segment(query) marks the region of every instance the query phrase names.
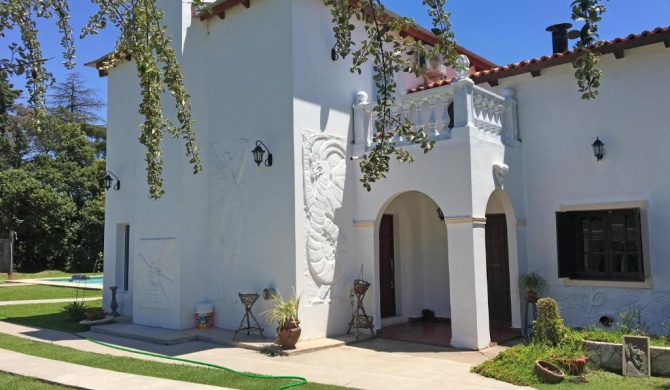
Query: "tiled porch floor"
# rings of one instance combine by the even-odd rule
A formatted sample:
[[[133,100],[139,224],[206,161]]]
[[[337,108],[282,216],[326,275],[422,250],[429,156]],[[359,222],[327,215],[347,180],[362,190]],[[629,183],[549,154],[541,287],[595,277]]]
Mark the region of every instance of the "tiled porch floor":
[[[378,337],[387,339],[434,345],[449,347],[452,335],[450,322],[445,321],[429,322],[415,321],[417,322],[411,322],[383,327]],[[492,323],[490,327],[491,345],[499,345],[516,338],[520,338],[520,330],[512,328],[506,325]]]

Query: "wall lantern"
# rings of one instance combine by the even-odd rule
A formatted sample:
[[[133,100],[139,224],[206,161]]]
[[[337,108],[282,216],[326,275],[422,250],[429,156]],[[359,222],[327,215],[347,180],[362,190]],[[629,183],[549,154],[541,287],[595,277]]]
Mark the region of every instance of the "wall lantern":
[[[604,156],[604,146],[605,144],[597,138],[591,146],[593,147],[593,151],[594,155],[597,159],[599,162]]]
[[[335,43],[334,47],[331,50],[331,57],[332,61],[336,61],[340,58],[338,53],[339,45],[338,43]],[[345,58],[346,56],[347,55],[343,55],[342,58]]]
[[[111,171],[107,171],[106,174],[103,179],[103,183],[105,190],[110,190],[108,189],[112,188],[117,191],[120,189],[120,181],[117,176],[112,173]]]
[[[437,210],[438,218],[442,221],[444,222],[445,218],[445,217],[441,209],[441,208],[438,207]]]
[[[268,152],[268,156],[265,162],[265,166],[272,166],[273,157],[266,145],[259,140],[256,141],[256,146],[252,152],[254,157],[254,161],[259,167],[263,161],[263,157],[266,150]]]

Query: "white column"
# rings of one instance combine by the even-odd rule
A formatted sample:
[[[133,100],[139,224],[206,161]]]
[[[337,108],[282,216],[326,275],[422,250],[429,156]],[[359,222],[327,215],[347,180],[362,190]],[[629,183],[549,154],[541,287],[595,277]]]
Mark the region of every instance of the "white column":
[[[464,218],[447,218],[448,246],[452,336],[451,345],[456,348],[476,350],[486,348],[490,343],[489,317],[487,287],[486,253],[485,246],[485,218],[478,218],[466,217]]]

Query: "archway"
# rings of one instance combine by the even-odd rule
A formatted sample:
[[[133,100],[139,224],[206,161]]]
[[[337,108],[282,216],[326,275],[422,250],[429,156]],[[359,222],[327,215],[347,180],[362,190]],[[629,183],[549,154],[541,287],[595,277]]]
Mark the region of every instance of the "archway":
[[[451,317],[450,304],[448,250],[446,225],[438,216],[438,204],[431,198],[420,191],[408,191],[398,195],[382,207],[377,218],[376,241],[377,248],[376,281],[379,290],[378,313],[380,313],[382,327],[419,320],[427,316],[435,320],[446,320]]]
[[[486,210],[486,248],[487,280],[489,311],[489,320],[492,326],[513,327],[518,328],[520,324],[519,305],[516,283],[518,276],[518,268],[516,238],[516,219],[510,199],[504,191],[498,189],[493,192],[489,198]]]

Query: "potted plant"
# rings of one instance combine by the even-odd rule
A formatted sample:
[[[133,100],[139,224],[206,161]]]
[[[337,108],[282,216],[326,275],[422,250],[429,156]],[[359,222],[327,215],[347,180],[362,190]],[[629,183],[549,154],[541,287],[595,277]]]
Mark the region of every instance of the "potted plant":
[[[284,299],[279,292],[271,297],[274,304],[273,308],[267,311],[268,320],[272,323],[277,323],[277,343],[281,345],[283,349],[294,349],[301,333],[300,323],[298,315],[301,295],[297,295],[294,287],[291,298]]]
[[[370,286],[370,283],[364,280],[363,279],[363,265],[361,265],[361,270],[358,278],[354,280],[354,287],[353,287],[355,294],[359,295],[360,296],[365,294]]]
[[[536,299],[539,295],[543,293],[547,286],[547,282],[539,273],[535,272],[530,272],[519,275],[518,282],[519,291],[526,294],[528,300]]]
[[[89,321],[96,321],[101,320],[106,318],[107,314],[102,308],[98,307],[96,308],[89,308],[86,312],[86,320]]]

